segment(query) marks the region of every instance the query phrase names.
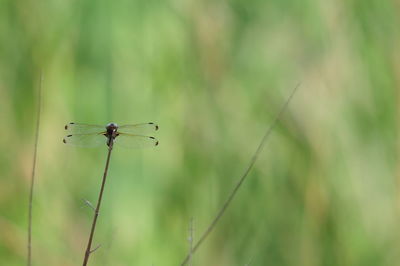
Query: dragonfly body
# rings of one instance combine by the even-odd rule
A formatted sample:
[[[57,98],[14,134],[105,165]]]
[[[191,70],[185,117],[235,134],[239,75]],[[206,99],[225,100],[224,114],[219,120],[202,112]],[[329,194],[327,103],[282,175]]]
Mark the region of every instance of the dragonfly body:
[[[110,123],[105,126],[76,123],[70,123],[65,126],[65,130],[69,133],[63,140],[64,144],[87,147],[93,147],[100,146],[105,144],[109,146],[115,143],[118,145],[130,148],[138,148],[150,146],[158,146],[158,140],[149,134],[151,134],[158,129],[158,125],[151,122],[149,123],[145,123],[119,126],[115,123]]]
[[[107,146],[110,146],[112,141],[118,136],[117,129],[118,131],[118,125],[115,123],[109,123],[106,127],[106,132],[105,136],[107,137]]]

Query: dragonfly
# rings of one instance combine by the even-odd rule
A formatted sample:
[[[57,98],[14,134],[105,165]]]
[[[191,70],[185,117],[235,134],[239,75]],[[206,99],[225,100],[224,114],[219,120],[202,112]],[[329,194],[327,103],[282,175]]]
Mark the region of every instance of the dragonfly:
[[[115,123],[110,123],[105,126],[77,123],[69,123],[64,127],[68,134],[64,137],[63,141],[65,144],[83,147],[97,147],[103,145],[111,146],[111,144],[128,148],[140,148],[157,146],[159,142],[155,137],[150,135],[159,129],[158,125],[152,122],[144,123],[128,125],[123,125],[119,126]]]

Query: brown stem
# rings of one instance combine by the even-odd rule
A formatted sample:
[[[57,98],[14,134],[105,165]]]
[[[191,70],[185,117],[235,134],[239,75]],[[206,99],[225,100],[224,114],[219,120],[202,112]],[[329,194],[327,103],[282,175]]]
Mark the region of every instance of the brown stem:
[[[257,159],[272,131],[275,127],[280,117],[286,109],[295,93],[300,84],[298,84],[293,90],[291,94],[286,101],[268,128],[261,141],[250,162],[247,168],[231,192],[228,198],[223,205],[211,223],[192,249],[182,262],[180,266],[186,265],[190,259],[214,228],[227,209],[231,203],[237,192],[253,167]]]
[[[39,134],[40,119],[41,109],[41,99],[42,79],[42,75],[40,72],[40,77],[38,93],[38,103],[37,116],[36,125],[35,140],[33,158],[33,163],[31,175],[30,186],[29,198],[28,209],[28,237],[27,250],[28,248],[27,265],[31,266],[32,262],[31,263],[32,251],[32,213],[33,209],[32,207],[33,203],[33,199],[35,179],[35,175],[37,155],[38,144]]]
[[[110,159],[111,154],[113,146],[113,140],[111,140],[109,146],[107,158],[103,177],[101,187],[97,204],[96,208],[94,212],[94,216],[93,220],[90,234],[87,247],[85,253],[83,264],[83,266],[87,265],[89,258],[90,255],[94,250],[92,252],[91,247],[93,238],[96,225],[100,207],[104,189],[105,184],[109,165]]]

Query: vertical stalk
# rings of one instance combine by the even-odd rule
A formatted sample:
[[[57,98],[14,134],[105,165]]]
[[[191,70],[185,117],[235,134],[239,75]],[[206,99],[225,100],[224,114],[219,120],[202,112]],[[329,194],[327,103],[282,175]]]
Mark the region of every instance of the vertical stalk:
[[[42,75],[40,72],[40,76],[38,92],[38,101],[37,118],[36,123],[35,140],[33,158],[33,163],[30,182],[30,187],[28,209],[28,234],[27,253],[28,251],[27,258],[27,266],[31,266],[32,262],[31,263],[32,251],[32,213],[33,209],[32,206],[34,190],[35,178],[36,163],[37,155],[38,144],[39,134],[40,119],[41,111],[41,99],[42,79]]]
[[[189,234],[189,258],[188,262],[189,266],[191,266],[193,265],[192,262],[193,244],[194,240],[194,235],[193,216],[190,221]]]
[[[97,203],[95,210],[89,238],[87,246],[85,253],[83,264],[83,266],[87,265],[89,258],[90,254],[95,250],[91,250],[92,242],[99,212],[106,180],[111,154],[113,147],[113,140],[111,137],[109,144],[109,146],[107,158],[104,172],[100,191]]]

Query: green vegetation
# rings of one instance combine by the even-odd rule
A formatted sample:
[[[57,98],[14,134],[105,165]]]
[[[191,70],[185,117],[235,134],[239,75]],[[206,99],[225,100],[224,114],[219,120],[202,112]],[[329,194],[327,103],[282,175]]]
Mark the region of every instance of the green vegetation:
[[[26,264],[26,249],[29,183],[32,164],[39,75],[43,72],[43,96],[33,215],[33,265],[81,266],[93,214],[82,199],[96,202],[108,147],[89,149],[71,147],[62,144],[66,122],[105,124],[111,121],[121,124],[155,121],[161,126],[157,134],[161,144],[153,149],[133,150],[114,148],[93,246],[102,245],[90,259],[89,265],[105,266],[148,265],[178,265],[187,254],[190,222],[194,217],[194,235],[195,241],[209,224],[246,168],[267,127],[297,82],[302,85],[274,131],[258,161],[230,207],[214,231],[194,256],[193,265],[245,265],[252,259],[252,265],[307,266],[369,266],[398,264],[400,241],[400,169],[397,164],[399,151],[400,61],[399,5],[390,0],[288,1],[277,0],[185,1],[180,0],[118,1],[28,1],[0,0],[0,119],[2,126],[0,144],[0,265],[17,266]]]

